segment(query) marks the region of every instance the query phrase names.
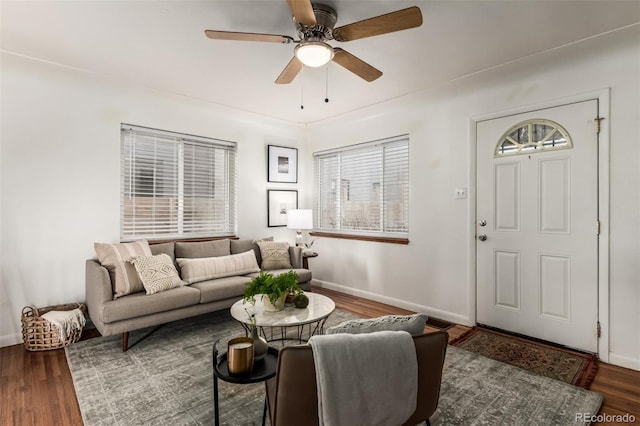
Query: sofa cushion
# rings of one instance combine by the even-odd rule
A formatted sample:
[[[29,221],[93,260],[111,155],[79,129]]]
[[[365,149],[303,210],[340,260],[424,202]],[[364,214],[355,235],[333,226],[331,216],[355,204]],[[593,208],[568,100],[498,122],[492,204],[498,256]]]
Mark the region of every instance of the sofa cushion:
[[[312,277],[311,271],[304,269],[293,269],[298,276],[298,284],[305,283],[311,281]],[[283,273],[289,272],[292,269],[278,269],[276,270],[269,270],[268,273],[274,275],[272,276],[277,276]],[[253,278],[257,277],[259,275],[259,271],[258,273],[252,273],[247,275],[248,277]]]
[[[231,255],[230,246],[230,239],[224,239],[222,240],[218,240],[199,242],[175,242],[175,258],[201,258]]]
[[[191,287],[200,290],[200,303],[204,303],[236,297],[241,298],[247,285],[251,280],[251,278],[244,276],[233,276],[222,278],[194,283]]]
[[[334,334],[341,333],[358,334],[382,331],[405,331],[413,335],[423,334],[427,319],[427,315],[422,313],[410,315],[390,315],[369,319],[360,319],[350,320],[329,328],[326,330],[326,334]]]
[[[166,254],[162,254],[151,256],[141,256],[135,257],[129,260],[135,267],[146,291],[147,296],[184,285],[183,281],[180,278],[171,258]]]
[[[260,248],[262,260],[261,267],[262,270],[292,269],[289,254],[289,243],[285,242],[259,241],[257,243]]]
[[[178,258],[177,261],[181,270],[182,279],[188,284],[212,279],[244,274],[260,271],[254,253],[251,249],[250,251],[238,254],[225,256],[189,259],[185,258]]]
[[[230,246],[231,254],[237,254],[245,252],[249,250],[253,250],[255,254],[259,266],[262,262],[260,248],[257,243],[259,241],[273,241],[273,237],[268,237],[258,240],[230,240]]]
[[[186,286],[171,289],[163,292],[150,295],[143,293],[130,294],[114,301],[109,301],[104,304],[103,315],[103,323],[109,323],[139,317],[198,304],[200,300],[200,291]]]
[[[143,291],[144,287],[138,276],[134,266],[128,260],[136,256],[152,256],[147,240],[140,240],[135,242],[114,244],[104,243],[94,243],[94,248],[97,256],[102,266],[106,267],[110,274],[114,299],[133,293]]]
[[[169,243],[149,244],[149,246],[152,254],[154,255],[163,254],[167,254],[171,259],[175,266],[175,247],[174,242],[167,242]]]

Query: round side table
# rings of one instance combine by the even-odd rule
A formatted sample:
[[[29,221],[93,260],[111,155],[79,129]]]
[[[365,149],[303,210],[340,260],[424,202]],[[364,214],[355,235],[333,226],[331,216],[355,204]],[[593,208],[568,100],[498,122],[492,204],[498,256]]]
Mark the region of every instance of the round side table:
[[[254,367],[250,374],[242,375],[234,375],[229,372],[228,366],[227,353],[219,354],[217,346],[218,340],[213,344],[213,377],[214,399],[214,425],[220,426],[219,416],[218,391],[218,379],[237,384],[246,384],[263,382],[275,376],[278,357],[278,349],[269,346],[267,353],[263,359],[254,363]],[[267,401],[265,396],[262,421],[262,425],[265,425],[267,410]]]

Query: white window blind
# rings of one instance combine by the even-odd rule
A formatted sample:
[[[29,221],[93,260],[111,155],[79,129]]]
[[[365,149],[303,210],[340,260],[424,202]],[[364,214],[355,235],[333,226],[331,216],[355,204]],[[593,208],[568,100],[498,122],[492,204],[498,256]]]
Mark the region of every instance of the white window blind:
[[[404,237],[408,234],[409,182],[409,140],[407,135],[315,153],[316,189],[316,229],[320,231],[385,235],[393,234]]]
[[[121,240],[207,237],[233,235],[236,231],[236,168],[235,163],[236,143],[123,124],[121,128]]]

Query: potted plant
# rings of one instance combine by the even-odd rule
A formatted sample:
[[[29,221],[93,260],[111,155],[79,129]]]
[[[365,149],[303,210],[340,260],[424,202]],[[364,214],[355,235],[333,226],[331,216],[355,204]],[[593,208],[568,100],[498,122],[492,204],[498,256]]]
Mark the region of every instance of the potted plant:
[[[250,282],[244,292],[244,300],[254,303],[256,295],[261,294],[263,302],[267,311],[278,311],[283,309],[286,296],[290,293],[298,294],[303,292],[298,283],[298,278],[297,273],[293,270],[274,276],[272,274],[261,271],[258,276]]]

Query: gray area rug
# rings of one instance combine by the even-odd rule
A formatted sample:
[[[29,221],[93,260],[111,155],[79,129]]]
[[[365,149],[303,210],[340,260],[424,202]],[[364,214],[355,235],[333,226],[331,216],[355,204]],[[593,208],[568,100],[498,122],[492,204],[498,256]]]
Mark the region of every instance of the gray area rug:
[[[160,328],[138,343],[138,339],[152,331],[148,329],[131,333],[130,340],[134,345],[125,354],[121,350],[121,336],[100,337],[78,342],[65,349],[85,425],[213,425],[212,356],[212,344],[217,339],[227,340],[245,334],[240,325],[225,311],[174,322]],[[602,395],[554,380],[542,377],[449,345],[446,359],[439,407],[432,419],[432,425],[576,425],[585,423],[575,422],[576,413],[597,413],[602,401]],[[264,398],[264,384],[240,385],[219,381],[221,423],[227,425],[260,425]],[[327,321],[326,327],[357,316],[337,309]]]

